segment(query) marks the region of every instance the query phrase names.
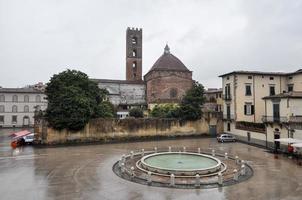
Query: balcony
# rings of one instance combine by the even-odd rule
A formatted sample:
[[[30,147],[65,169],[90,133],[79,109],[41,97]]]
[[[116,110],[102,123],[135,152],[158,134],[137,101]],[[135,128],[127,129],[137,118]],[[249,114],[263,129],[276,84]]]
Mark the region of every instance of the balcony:
[[[229,93],[228,95],[224,94],[223,96],[223,100],[227,101],[231,101],[232,99],[231,95]]]
[[[234,120],[235,119],[234,114],[223,114],[223,119],[226,120]]]
[[[289,121],[291,123],[302,123],[302,116],[290,116]]]
[[[288,118],[286,117],[278,116],[280,117],[272,116],[263,116],[262,119],[263,122],[266,123],[288,123]]]

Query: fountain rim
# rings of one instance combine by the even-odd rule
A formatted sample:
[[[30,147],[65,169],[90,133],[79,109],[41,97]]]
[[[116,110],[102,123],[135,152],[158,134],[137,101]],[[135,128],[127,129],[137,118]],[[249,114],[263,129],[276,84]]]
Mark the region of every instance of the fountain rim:
[[[212,156],[200,153],[186,152],[159,152],[157,153],[153,153],[145,156],[140,159],[142,165],[158,169],[160,170],[171,171],[179,172],[180,171],[187,172],[200,171],[204,171],[214,169],[220,167],[222,164],[222,162],[218,159]],[[192,155],[201,157],[205,157],[216,161],[217,163],[217,164],[210,167],[205,168],[189,169],[176,169],[170,168],[156,167],[152,165],[146,163],[145,160],[150,157],[161,155],[166,155],[169,154],[177,154],[188,155]]]

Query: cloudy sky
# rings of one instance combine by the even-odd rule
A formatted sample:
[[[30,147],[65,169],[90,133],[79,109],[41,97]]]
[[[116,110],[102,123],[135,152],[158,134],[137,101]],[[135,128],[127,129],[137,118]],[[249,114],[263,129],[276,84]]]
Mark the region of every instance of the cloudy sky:
[[[289,1],[281,0],[186,0],[101,0],[0,0],[0,87],[19,87],[41,81],[46,83],[52,75],[68,68],[80,70],[86,73],[92,78],[125,79],[125,39],[127,26],[143,28],[143,74],[147,72],[162,52],[167,41],[172,53],[184,62],[187,67],[193,71],[193,78],[208,87],[221,87],[221,80],[216,76],[234,70],[295,71],[302,67],[302,1],[294,0]]]

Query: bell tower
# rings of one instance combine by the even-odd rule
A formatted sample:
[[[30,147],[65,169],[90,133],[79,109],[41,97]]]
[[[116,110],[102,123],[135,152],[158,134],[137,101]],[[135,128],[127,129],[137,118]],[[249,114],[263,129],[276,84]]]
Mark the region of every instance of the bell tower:
[[[129,28],[128,26],[126,33],[126,80],[127,80],[136,81],[134,80],[141,81],[142,79],[142,29],[134,28]]]

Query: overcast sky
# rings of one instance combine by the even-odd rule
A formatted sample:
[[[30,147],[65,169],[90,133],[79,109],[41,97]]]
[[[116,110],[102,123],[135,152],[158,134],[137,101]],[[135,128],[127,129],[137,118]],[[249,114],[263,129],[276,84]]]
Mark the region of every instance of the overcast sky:
[[[86,73],[92,78],[125,79],[125,40],[127,26],[143,28],[143,74],[147,72],[162,53],[167,41],[171,49],[171,53],[178,57],[193,73],[193,78],[208,87],[221,87],[221,82],[218,75],[235,70],[288,71],[295,71],[302,67],[302,1],[294,0],[230,0],[226,1],[216,0],[108,0],[104,1],[98,0],[0,0],[0,87],[19,87],[41,81],[46,83],[52,75],[68,68],[80,70]]]

